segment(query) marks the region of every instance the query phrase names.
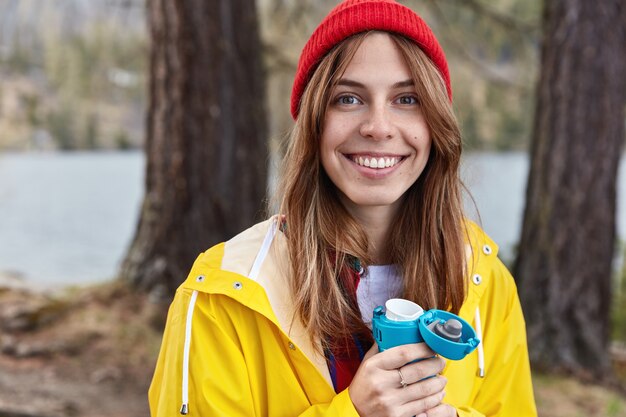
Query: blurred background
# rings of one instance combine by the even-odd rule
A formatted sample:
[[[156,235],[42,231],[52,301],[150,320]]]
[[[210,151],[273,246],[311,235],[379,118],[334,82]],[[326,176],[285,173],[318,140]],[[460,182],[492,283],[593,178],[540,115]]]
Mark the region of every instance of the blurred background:
[[[160,343],[164,313],[176,283],[149,284],[134,264],[143,231],[140,221],[150,210],[151,185],[159,162],[149,163],[151,152],[166,153],[168,107],[161,104],[169,90],[184,93],[202,84],[202,74],[192,75],[183,85],[162,75],[163,71],[185,72],[186,59],[211,45],[172,61],[159,61],[159,50],[150,45],[167,37],[167,23],[160,30],[155,22],[179,16],[174,33],[192,32],[210,25],[209,7],[193,1],[91,0],[0,0],[0,333],[0,416],[148,416],[146,392]],[[522,232],[541,56],[543,2],[539,0],[402,0],[428,22],[444,47],[450,65],[455,108],[465,140],[462,177],[467,187],[466,209],[500,246],[500,256],[513,270]],[[611,290],[602,302],[610,304],[609,339],[610,368],[601,368],[608,378],[598,378],[595,372],[535,372],[535,387],[540,416],[626,416],[626,302],[626,281],[623,274],[623,242],[626,237],[626,172],[619,170],[616,176],[616,240],[608,281]],[[289,96],[299,54],[311,31],[338,1],[322,0],[257,0],[251,12],[258,17],[259,51],[264,87],[262,128],[257,129],[268,152],[257,157],[267,180],[267,195],[271,196],[283,139],[293,124],[289,111]],[[183,8],[203,10],[206,21],[185,26]],[[186,274],[173,267],[157,267],[164,262],[152,262],[150,271],[177,276],[179,284]],[[209,106],[211,117],[219,118],[220,109]],[[165,43],[162,56],[177,45]],[[183,127],[170,137],[185,136]],[[185,115],[172,122],[185,124]],[[189,250],[196,253],[212,244]],[[186,269],[192,264],[182,255]],[[215,203],[218,211],[229,207]]]

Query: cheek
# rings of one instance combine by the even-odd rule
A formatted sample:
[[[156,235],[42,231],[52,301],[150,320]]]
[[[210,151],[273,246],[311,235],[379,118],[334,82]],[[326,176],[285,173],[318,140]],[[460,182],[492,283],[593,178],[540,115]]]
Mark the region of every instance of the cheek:
[[[324,125],[322,131],[322,138],[331,146],[337,147],[349,134],[354,128],[354,118],[352,117],[341,114],[337,114],[330,110],[329,112],[324,120]]]
[[[341,143],[341,133],[336,127],[331,124],[327,124],[324,128],[320,140],[320,151],[323,159],[325,157],[327,158],[332,156]]]
[[[419,134],[413,136],[412,140],[415,147],[428,154],[429,155],[432,144],[432,140],[428,129],[424,128]]]

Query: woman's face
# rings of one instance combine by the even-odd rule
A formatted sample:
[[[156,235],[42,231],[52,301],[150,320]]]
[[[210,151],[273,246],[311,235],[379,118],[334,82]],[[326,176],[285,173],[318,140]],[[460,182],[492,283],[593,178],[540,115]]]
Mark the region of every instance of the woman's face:
[[[338,189],[343,203],[352,214],[375,208],[389,208],[391,215],[400,203],[403,195],[422,173],[429,157],[431,145],[430,133],[423,115],[408,66],[390,36],[384,33],[372,33],[363,40],[343,75],[331,92],[329,105],[325,117],[321,140],[321,162],[327,174]]]

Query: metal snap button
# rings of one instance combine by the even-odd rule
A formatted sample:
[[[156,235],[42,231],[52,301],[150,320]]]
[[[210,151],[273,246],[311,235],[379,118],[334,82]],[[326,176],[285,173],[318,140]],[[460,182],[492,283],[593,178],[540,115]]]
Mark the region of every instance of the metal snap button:
[[[234,281],[233,288],[237,290],[241,290],[243,286],[241,282],[237,281],[235,283]]]
[[[203,282],[205,278],[205,276],[204,275],[200,275],[196,277],[196,281],[199,282]]]
[[[472,278],[473,283],[476,285],[480,285],[482,281],[482,279],[481,275],[477,274],[474,274]]]
[[[290,341],[288,345],[289,349],[294,350],[296,349],[294,344],[291,342]]]
[[[483,247],[483,250],[484,254],[489,255],[492,253],[492,249],[489,245],[485,244]]]

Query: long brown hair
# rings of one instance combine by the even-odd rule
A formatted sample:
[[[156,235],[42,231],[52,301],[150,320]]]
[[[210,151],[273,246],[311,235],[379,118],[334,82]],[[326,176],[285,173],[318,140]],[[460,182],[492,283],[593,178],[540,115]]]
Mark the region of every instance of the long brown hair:
[[[366,233],[339,201],[336,188],[323,169],[320,160],[320,138],[331,91],[368,33],[360,33],[338,44],[320,62],[302,96],[298,118],[288,140],[278,190],[280,213],[286,215],[290,268],[290,288],[296,311],[313,340],[320,338],[325,348],[329,340],[340,340],[354,334],[368,334],[353,294],[353,284],[349,277],[355,259],[365,267],[371,263],[368,253],[369,244]],[[431,151],[426,167],[418,179],[405,194],[404,202],[392,224],[388,248],[392,263],[397,265],[403,279],[403,293],[398,295],[416,302],[426,309],[441,308],[458,313],[466,295],[464,229],[459,173],[461,149],[461,136],[442,78],[436,68],[415,43],[398,35],[389,34],[408,64],[432,140]]]

